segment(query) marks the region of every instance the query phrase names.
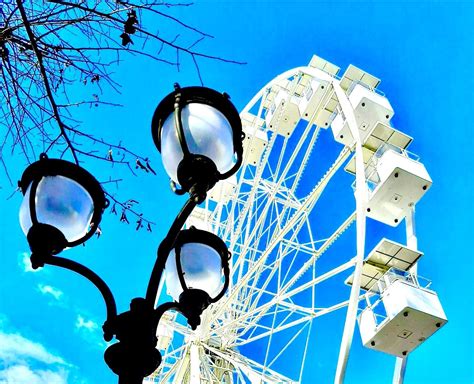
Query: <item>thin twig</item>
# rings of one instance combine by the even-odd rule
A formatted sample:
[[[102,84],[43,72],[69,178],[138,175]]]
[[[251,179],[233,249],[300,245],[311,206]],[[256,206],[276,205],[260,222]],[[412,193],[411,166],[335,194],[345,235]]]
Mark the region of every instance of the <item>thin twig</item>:
[[[76,164],[79,164],[79,161],[75,152],[75,150],[66,132],[53,95],[51,89],[44,65],[43,61],[43,57],[36,43],[36,39],[34,34],[31,28],[24,8],[21,0],[17,0],[16,2],[19,10],[27,33],[34,52],[37,58],[45,88],[52,109],[58,124],[60,130],[62,135],[66,141],[69,148]]]

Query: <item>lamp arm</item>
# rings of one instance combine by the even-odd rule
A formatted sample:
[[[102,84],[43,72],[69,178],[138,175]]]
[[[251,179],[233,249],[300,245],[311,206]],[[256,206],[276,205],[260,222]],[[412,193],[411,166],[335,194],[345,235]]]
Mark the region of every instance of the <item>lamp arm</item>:
[[[148,285],[145,299],[154,305],[158,291],[158,289],[169,253],[172,249],[179,233],[185,222],[196,206],[198,204],[194,195],[191,195],[175,219],[166,236],[160,244],[157,253],[157,258],[154,265]]]
[[[44,262],[46,264],[52,265],[64,268],[70,270],[79,274],[87,279],[91,282],[97,287],[101,294],[104,300],[106,306],[107,314],[107,321],[109,321],[117,316],[116,302],[112,293],[110,289],[106,283],[94,272],[88,268],[83,265],[72,260],[56,256],[52,256],[45,259]],[[105,334],[103,338],[106,338]]]

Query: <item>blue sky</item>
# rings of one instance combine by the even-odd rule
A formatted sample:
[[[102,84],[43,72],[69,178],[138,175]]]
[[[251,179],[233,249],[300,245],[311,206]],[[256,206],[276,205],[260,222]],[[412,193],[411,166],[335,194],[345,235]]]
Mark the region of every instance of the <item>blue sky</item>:
[[[325,1],[198,1],[193,7],[173,10],[173,15],[217,37],[202,45],[202,49],[224,57],[245,61],[247,65],[240,66],[205,60],[198,61],[205,85],[229,93],[238,109],[242,108],[265,83],[288,69],[307,64],[314,53],[344,69],[353,64],[382,79],[381,86],[396,112],[392,124],[415,139],[409,150],[420,155],[433,180],[433,186],[417,207],[418,248],[426,254],[419,266],[419,274],[431,279],[450,322],[409,357],[406,383],[470,383],[474,382],[472,251],[473,226],[472,137],[469,121],[474,110],[472,90],[474,4],[470,2],[410,1]],[[50,267],[33,273],[25,262],[29,249],[18,223],[19,193],[7,200],[13,189],[1,176],[0,202],[3,223],[0,227],[2,274],[0,281],[0,383],[15,383],[11,377],[23,377],[18,383],[115,383],[102,358],[104,346],[100,330],[105,314],[100,296],[87,282],[67,272]],[[126,310],[130,299],[144,294],[157,246],[184,200],[171,194],[150,134],[150,122],[155,106],[171,89],[174,81],[188,86],[200,83],[191,61],[184,59],[180,72],[153,62],[128,58],[116,72],[123,85],[121,96],[109,95],[126,106],[119,109],[104,108],[78,113],[86,126],[106,137],[122,141],[150,157],[158,176],[127,176],[117,192],[121,198],[134,198],[140,202],[139,208],[156,222],[153,233],[135,232],[133,226],[120,223],[116,217],[106,212],[103,224],[103,237],[63,254],[89,266],[105,279],[117,297],[119,310]],[[303,382],[331,382],[336,362],[343,317],[335,314],[315,323]],[[362,348],[356,329],[347,376],[347,383],[390,383],[394,359]],[[91,163],[85,166],[101,180],[127,172]],[[27,162],[18,157],[10,166],[10,173],[18,179]],[[368,230],[377,231],[377,226],[369,221]],[[400,238],[404,234],[401,227],[393,236]]]

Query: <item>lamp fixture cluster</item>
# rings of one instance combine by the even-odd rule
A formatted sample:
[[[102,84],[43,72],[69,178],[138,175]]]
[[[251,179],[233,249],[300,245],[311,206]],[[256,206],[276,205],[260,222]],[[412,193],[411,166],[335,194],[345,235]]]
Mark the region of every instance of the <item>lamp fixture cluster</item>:
[[[139,384],[159,367],[162,358],[157,348],[156,330],[161,317],[167,310],[176,310],[184,315],[193,330],[199,325],[202,312],[210,305],[223,297],[229,286],[229,266],[230,254],[225,243],[215,234],[195,228],[182,229],[187,219],[195,207],[206,199],[207,193],[214,185],[236,173],[242,164],[242,141],[244,137],[239,114],[227,95],[205,87],[181,87],[175,83],[175,89],[161,101],[155,111],[152,122],[152,137],[161,154],[164,167],[170,178],[173,191],[181,195],[188,193],[189,197],[159,247],[145,297],[132,299],[129,311],[118,314],[114,297],[106,283],[91,270],[77,262],[58,256],[63,250],[84,243],[96,232],[103,214],[109,203],[99,182],[88,172],[76,164],[60,159],[49,159],[45,153],[24,171],[19,184],[24,197],[20,209],[20,223],[30,246],[32,267],[36,269],[47,264],[59,266],[75,272],[90,280],[101,292],[107,308],[107,318],[103,327],[105,341],[111,341],[114,337],[119,341],[108,347],[104,356],[106,363],[119,377],[119,384]],[[174,301],[155,306],[159,286],[165,272],[166,283]]]

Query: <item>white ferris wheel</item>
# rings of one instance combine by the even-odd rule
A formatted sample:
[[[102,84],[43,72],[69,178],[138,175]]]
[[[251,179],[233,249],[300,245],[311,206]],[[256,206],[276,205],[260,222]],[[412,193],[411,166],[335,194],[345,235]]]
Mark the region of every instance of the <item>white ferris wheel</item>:
[[[244,165],[234,179],[221,182],[211,191],[205,205],[195,209],[187,224],[214,232],[226,241],[232,254],[232,281],[226,296],[204,312],[201,325],[194,332],[172,314],[166,313],[158,326],[158,347],[164,359],[158,370],[145,383],[300,383],[312,335],[311,328],[317,318],[331,315],[335,311],[346,311],[343,331],[336,341],[340,346],[334,383],[343,382],[354,331],[357,323],[364,346],[397,356],[393,382],[402,383],[408,354],[448,321],[435,292],[429,289],[429,283],[417,275],[417,262],[423,253],[418,251],[414,222],[414,207],[432,183],[423,164],[406,149],[413,139],[390,125],[394,112],[388,100],[378,89],[379,79],[351,65],[338,77],[339,68],[314,55],[309,65],[287,71],[264,86],[240,113],[246,138],[244,144]],[[366,217],[393,227],[405,224],[407,237],[404,244],[384,238],[377,239],[375,247],[366,250]],[[339,285],[339,295],[330,295],[327,287]]]

